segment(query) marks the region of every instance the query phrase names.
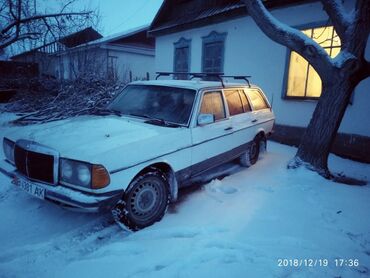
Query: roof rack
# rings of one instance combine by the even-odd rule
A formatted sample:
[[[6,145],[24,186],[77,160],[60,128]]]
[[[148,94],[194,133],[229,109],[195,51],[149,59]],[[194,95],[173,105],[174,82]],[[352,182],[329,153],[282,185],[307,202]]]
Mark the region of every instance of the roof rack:
[[[245,80],[249,87],[252,87],[248,78],[251,78],[251,76],[235,75],[224,75],[224,73],[220,72],[200,72],[196,73],[190,72],[156,72],[157,76],[156,75],[156,80],[161,76],[167,76],[179,74],[184,75],[189,75],[189,79],[191,80],[194,78],[215,77],[219,79],[222,85],[222,87],[225,87],[223,78],[232,78],[236,80]]]
[[[246,81],[246,82],[248,85],[248,87],[252,87],[251,86],[250,82],[248,78],[251,78],[251,76],[236,76],[228,75],[224,75],[220,77],[231,78],[232,78],[236,80],[242,80]]]

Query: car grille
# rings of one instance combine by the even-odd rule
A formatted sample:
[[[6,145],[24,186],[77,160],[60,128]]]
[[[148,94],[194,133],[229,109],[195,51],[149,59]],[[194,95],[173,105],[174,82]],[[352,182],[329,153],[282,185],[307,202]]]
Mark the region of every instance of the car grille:
[[[15,143],[14,156],[15,164],[18,171],[30,179],[48,183],[51,184],[56,184],[57,180],[57,175],[56,175],[58,164],[58,154],[53,150],[46,147],[30,141],[24,140],[20,140]]]

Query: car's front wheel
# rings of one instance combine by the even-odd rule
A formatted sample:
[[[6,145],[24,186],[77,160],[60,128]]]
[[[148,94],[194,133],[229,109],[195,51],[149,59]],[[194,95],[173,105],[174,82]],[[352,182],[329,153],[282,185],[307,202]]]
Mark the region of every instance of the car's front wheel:
[[[147,172],[137,177],[132,181],[121,200],[116,205],[112,212],[116,221],[123,224],[131,230],[135,231],[149,226],[162,219],[167,209],[170,199],[168,182],[165,175],[160,171],[156,169],[152,169]]]

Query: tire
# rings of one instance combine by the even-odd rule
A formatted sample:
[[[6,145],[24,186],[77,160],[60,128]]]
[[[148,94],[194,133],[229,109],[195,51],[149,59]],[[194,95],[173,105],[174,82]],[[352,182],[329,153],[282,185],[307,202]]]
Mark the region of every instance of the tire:
[[[136,231],[149,226],[162,219],[168,207],[170,198],[168,182],[164,174],[158,170],[154,169],[135,178],[130,184],[123,197],[116,205],[112,211],[113,216],[116,222],[121,225],[122,224],[130,230]]]
[[[260,145],[261,140],[257,138],[255,138],[250,144],[248,149],[245,153],[240,156],[240,164],[244,167],[249,167],[255,164],[257,161],[259,157],[260,147],[261,143]]]
[[[259,149],[259,156],[262,153],[266,153],[267,151],[267,142],[266,137],[263,136],[260,140]]]

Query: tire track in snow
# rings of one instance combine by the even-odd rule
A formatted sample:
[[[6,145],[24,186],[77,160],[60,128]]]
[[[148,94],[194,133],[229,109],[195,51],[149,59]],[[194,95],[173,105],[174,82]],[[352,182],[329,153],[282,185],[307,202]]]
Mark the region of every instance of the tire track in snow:
[[[120,237],[125,237],[129,234],[123,231],[114,221],[109,214],[100,217],[96,220],[70,232],[60,235],[55,239],[51,239],[45,242],[27,245],[2,252],[0,256],[0,270],[2,264],[6,264],[14,260],[17,260],[23,264],[33,264],[37,261],[42,261],[47,257],[56,257],[60,258],[64,261],[69,261],[86,256],[113,240],[115,236]]]

